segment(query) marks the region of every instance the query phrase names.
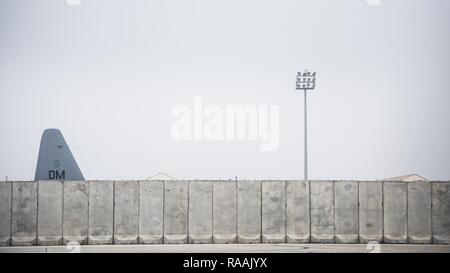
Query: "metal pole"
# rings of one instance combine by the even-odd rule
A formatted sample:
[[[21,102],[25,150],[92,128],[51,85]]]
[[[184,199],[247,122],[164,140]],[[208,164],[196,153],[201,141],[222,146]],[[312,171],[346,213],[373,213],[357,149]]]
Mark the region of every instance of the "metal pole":
[[[304,93],[304,181],[307,182],[308,182],[308,171],[307,152],[307,91],[305,88]]]

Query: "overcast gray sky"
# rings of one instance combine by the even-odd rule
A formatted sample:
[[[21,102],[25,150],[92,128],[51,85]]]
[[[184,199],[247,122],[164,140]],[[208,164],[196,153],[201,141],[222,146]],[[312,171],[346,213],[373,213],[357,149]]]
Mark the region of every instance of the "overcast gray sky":
[[[368,5],[367,0],[251,0],[157,0],[82,0],[79,6],[69,6],[65,0],[0,0],[0,179],[33,180],[42,131],[46,128],[60,128],[86,179],[141,179],[162,171],[181,179],[216,179],[223,178],[290,179],[303,178],[303,93],[294,90],[296,72],[306,69],[317,72],[317,88],[309,94],[309,174],[311,179],[374,179],[416,173],[431,179],[450,180],[450,29],[450,0],[381,0],[381,6]],[[230,104],[280,105],[279,150],[271,152],[261,151],[256,141],[174,141],[171,136],[172,108],[179,104],[192,105],[194,96],[201,96],[204,103],[222,106]]]

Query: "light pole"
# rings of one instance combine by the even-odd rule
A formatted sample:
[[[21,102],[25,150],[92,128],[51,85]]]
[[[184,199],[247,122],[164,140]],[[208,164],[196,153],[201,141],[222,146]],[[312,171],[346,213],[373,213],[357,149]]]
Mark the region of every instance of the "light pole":
[[[312,73],[305,70],[305,73],[297,72],[296,90],[304,90],[304,181],[308,183],[308,173],[307,150],[307,90],[313,90],[315,87],[316,72]]]

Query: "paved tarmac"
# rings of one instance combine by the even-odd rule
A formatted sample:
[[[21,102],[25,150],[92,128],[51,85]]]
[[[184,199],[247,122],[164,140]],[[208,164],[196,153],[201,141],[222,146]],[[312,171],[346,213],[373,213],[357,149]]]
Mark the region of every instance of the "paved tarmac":
[[[47,246],[13,247],[0,247],[0,253],[73,253],[450,253],[450,245],[423,245],[401,244],[301,244],[199,244],[169,245],[91,245]]]

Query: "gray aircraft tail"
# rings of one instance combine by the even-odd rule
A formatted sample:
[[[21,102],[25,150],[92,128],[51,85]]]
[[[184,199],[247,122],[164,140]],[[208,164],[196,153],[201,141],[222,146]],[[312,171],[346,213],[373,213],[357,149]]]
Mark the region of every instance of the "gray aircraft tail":
[[[72,154],[69,147],[65,141],[59,129],[46,129],[43,133],[41,140],[39,154],[36,168],[35,181],[42,180],[84,180],[84,178],[79,167]]]

